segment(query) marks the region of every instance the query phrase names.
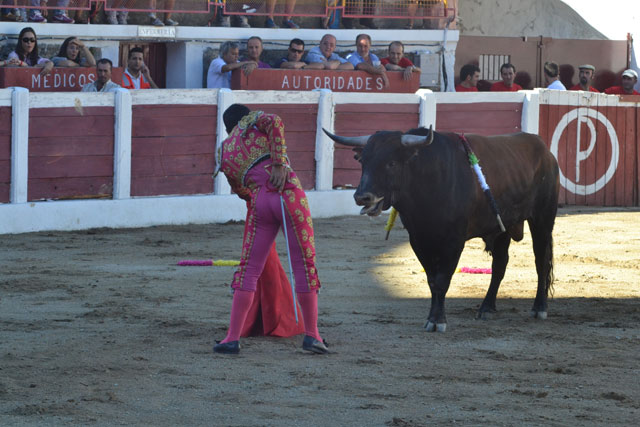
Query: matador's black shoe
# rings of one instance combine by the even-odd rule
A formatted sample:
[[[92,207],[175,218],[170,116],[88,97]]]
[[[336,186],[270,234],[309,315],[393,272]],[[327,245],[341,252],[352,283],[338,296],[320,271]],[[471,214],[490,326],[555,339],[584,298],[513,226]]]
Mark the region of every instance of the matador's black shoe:
[[[230,354],[238,354],[240,350],[240,345],[238,340],[234,341],[223,343],[217,341],[217,344],[213,346],[213,350],[215,353]]]
[[[303,350],[312,352],[318,354],[325,354],[329,352],[328,347],[327,349],[326,341],[321,342],[313,337],[305,335],[302,346]]]

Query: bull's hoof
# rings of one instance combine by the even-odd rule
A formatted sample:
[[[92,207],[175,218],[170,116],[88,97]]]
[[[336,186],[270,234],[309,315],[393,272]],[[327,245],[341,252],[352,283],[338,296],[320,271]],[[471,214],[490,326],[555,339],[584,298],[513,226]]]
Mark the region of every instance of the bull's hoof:
[[[495,311],[479,311],[477,314],[476,319],[485,320],[490,320],[494,318],[494,315]]]
[[[535,318],[542,320],[545,320],[547,317],[547,312],[545,311],[538,311],[533,310],[531,311],[531,315],[534,319]]]
[[[429,321],[425,324],[424,328],[428,331],[426,332],[438,332],[442,333],[446,332],[446,323],[434,323],[430,321]]]

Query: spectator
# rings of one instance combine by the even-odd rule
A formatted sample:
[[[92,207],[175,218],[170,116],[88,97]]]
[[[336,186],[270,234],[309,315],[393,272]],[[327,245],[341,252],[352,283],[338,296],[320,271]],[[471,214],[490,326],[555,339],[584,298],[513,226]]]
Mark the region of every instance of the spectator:
[[[587,91],[595,92],[599,93],[600,92],[591,85],[595,72],[595,66],[588,64],[578,66],[579,70],[579,83],[570,88],[569,90],[582,91]]]
[[[345,14],[358,15],[360,14],[374,16],[375,14],[375,0],[345,0]],[[378,28],[374,23],[372,18],[363,18],[359,20],[359,25],[356,18],[343,18],[342,22],[345,29],[367,28],[372,29],[376,29]],[[360,6],[362,6],[362,13],[360,10]]]
[[[364,71],[374,75],[379,75],[382,77],[386,88],[389,85],[388,78],[386,74],[386,69],[377,56],[370,52],[371,42],[371,37],[367,34],[359,34],[356,38],[356,51],[349,55],[347,59],[354,67],[354,69]]]
[[[83,86],[81,92],[116,92],[121,86],[111,81],[112,63],[108,58],[103,58],[97,61],[96,72],[96,80]]]
[[[57,56],[51,59],[55,66],[60,67],[80,67],[78,66],[87,67],[96,66],[96,62],[94,57],[86,45],[81,40],[74,36],[66,38],[59,51]]]
[[[416,67],[408,58],[404,57],[404,44],[400,41],[395,41],[390,43],[388,50],[388,57],[381,59],[381,64],[384,65],[387,70],[392,71],[404,71],[403,78],[406,80],[410,80],[413,72],[421,73],[420,68]]]
[[[278,67],[282,69],[321,69],[325,67],[320,63],[308,64],[301,59],[304,53],[305,44],[301,39],[295,38],[290,41],[287,56],[280,59]]]
[[[75,21],[68,16],[65,9],[54,9],[53,14],[51,21],[55,23],[60,23],[73,24]],[[64,8],[68,7],[70,0],[57,0],[57,6]]]
[[[323,69],[333,70],[337,69],[344,70],[354,70],[353,65],[345,59],[334,53],[336,46],[336,38],[331,34],[325,34],[322,38],[319,46],[310,49],[306,57],[306,62],[310,64],[319,63],[323,65]]]
[[[565,91],[566,87],[560,82],[559,77],[559,67],[557,63],[550,61],[545,63],[543,68],[545,80],[547,84],[547,89],[554,90],[560,90]]]
[[[171,19],[172,12],[165,13],[165,18],[164,22],[158,18],[154,12],[149,13],[150,24],[156,26],[176,26],[180,24],[178,22]],[[166,0],[165,5],[168,10],[174,10],[175,0]],[[150,0],[150,9],[155,10],[157,6],[157,0]]]
[[[621,86],[614,86],[609,88],[604,91],[605,94],[628,95],[640,95],[640,93],[633,89],[636,84],[638,79],[637,71],[631,69],[627,69],[622,73]]]
[[[253,61],[238,61],[239,53],[239,46],[237,42],[226,41],[220,47],[219,57],[215,59],[210,64],[207,75],[207,88],[231,88],[231,72],[238,68],[242,68],[245,75],[249,75],[257,67],[257,63]]]
[[[41,9],[29,9],[28,16],[28,21],[37,23],[46,22],[47,9],[39,10]],[[30,0],[30,6],[35,7],[41,6],[42,7],[47,6],[47,0]]]
[[[285,7],[285,19],[283,22],[283,26],[287,28],[294,29],[299,29],[299,25],[296,24],[292,19],[292,14],[294,10],[295,6],[297,0],[286,0]],[[276,4],[276,0],[266,0],[266,4],[267,8],[268,16],[265,22],[265,28],[279,28],[274,21],[274,12]]]
[[[144,62],[144,53],[141,47],[135,47],[129,51],[127,68],[123,74],[123,82],[122,87],[128,89],[157,89],[158,87],[151,77],[149,68],[147,66]]]
[[[480,68],[473,64],[467,64],[462,67],[460,73],[460,84],[455,87],[455,92],[478,92],[477,84],[480,78]]]
[[[120,24],[121,25],[126,25],[128,18],[128,11],[116,11],[112,10],[106,12],[106,15],[108,24],[116,25]],[[112,4],[111,8],[116,9],[123,7],[124,0],[114,0],[113,4]]]
[[[222,27],[231,27],[231,21],[229,16],[223,13],[223,6],[216,7],[216,13],[215,26]],[[239,27],[246,28],[250,28],[246,15],[235,16],[234,22],[234,26]],[[255,9],[251,8],[247,5],[243,4],[243,11],[250,13],[255,12]],[[228,0],[227,4],[233,3],[233,0]]]
[[[35,67],[42,68],[40,75],[46,75],[50,73],[54,65],[50,60],[39,56],[36,34],[34,30],[30,27],[25,27],[20,32],[15,50],[8,55],[7,61],[5,61],[6,65],[25,67]]]
[[[407,12],[410,18],[408,23],[405,27],[405,29],[414,29],[414,21],[419,7],[422,6],[424,11],[422,16],[439,16],[439,12],[442,10],[441,1],[439,0],[411,0],[408,6]],[[439,19],[423,19],[423,23],[422,28],[427,29],[435,29],[439,28]]]
[[[247,57],[244,61],[255,63],[257,64],[257,68],[271,68],[270,65],[260,60],[260,57],[263,51],[263,43],[261,38],[257,36],[253,36],[248,39],[247,44]],[[248,68],[253,65],[248,64]]]
[[[494,83],[490,89],[491,91],[506,92],[515,92],[523,89],[522,87],[514,82],[516,71],[515,66],[509,63],[506,63],[501,66],[500,70],[503,81]]]
[[[11,21],[16,22],[21,20],[20,16],[20,12],[18,8],[0,8],[1,18],[2,21]],[[15,6],[16,4],[15,0],[2,0],[1,4],[4,6],[7,5],[11,5]]]

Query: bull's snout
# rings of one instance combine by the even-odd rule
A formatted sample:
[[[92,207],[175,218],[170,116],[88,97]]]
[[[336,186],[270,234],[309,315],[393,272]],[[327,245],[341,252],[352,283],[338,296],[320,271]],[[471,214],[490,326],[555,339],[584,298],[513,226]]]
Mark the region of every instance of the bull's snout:
[[[371,205],[376,202],[377,198],[373,193],[369,192],[359,193],[357,190],[355,194],[354,192],[354,197],[355,203],[359,206],[367,206]]]

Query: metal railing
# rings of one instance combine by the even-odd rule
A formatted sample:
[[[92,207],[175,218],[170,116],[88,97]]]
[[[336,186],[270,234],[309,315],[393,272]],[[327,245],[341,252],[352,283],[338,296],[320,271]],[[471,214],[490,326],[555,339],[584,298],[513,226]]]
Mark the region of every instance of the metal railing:
[[[456,18],[458,0],[398,0],[394,1],[376,0],[221,0],[214,1],[202,0],[69,0],[49,0],[48,4],[41,6],[39,0],[0,0],[0,8],[53,9],[84,11],[103,8],[108,11],[151,12],[167,12],[192,14],[209,13],[219,7],[228,15],[262,15],[312,17],[325,17],[334,11],[339,11],[344,18],[423,19],[439,19],[448,21]]]

